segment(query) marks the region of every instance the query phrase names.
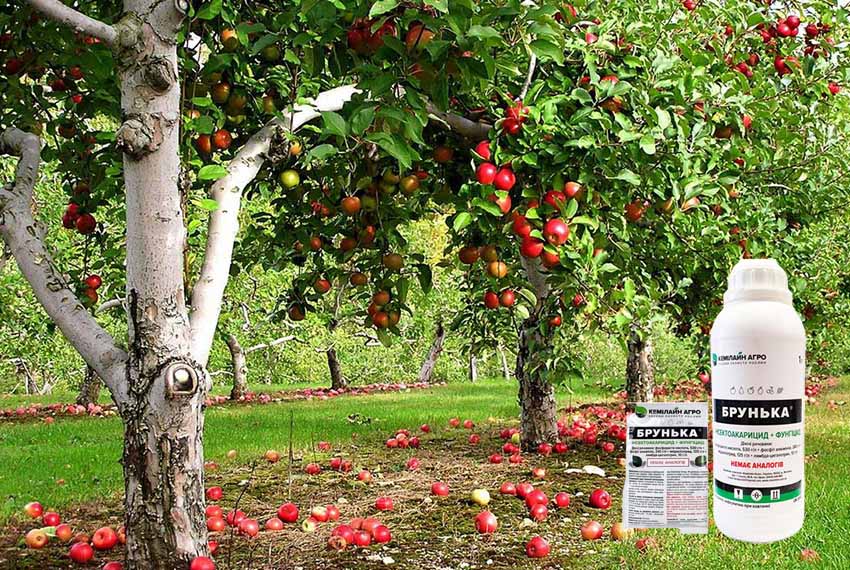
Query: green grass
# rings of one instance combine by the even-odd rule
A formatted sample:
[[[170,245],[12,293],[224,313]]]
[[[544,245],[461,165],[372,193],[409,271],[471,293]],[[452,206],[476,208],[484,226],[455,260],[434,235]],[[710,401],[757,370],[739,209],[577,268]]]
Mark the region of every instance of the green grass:
[[[838,389],[825,394],[817,405],[806,407],[806,517],[803,529],[792,538],[769,545],[757,545],[734,541],[721,535],[713,525],[706,536],[681,535],[676,531],[659,531],[654,534],[662,546],[658,550],[642,555],[630,544],[619,545],[614,553],[623,557],[626,568],[681,569],[683,561],[687,561],[687,568],[698,568],[702,570],[727,570],[741,568],[769,568],[773,569],[814,568],[850,569],[850,549],[847,538],[850,531],[850,489],[847,484],[850,473],[850,405],[841,405],[835,410],[828,409],[826,402],[830,400],[850,402],[850,379],[844,378]],[[801,549],[810,548],[818,552],[821,560],[817,563],[807,563],[799,560]]]
[[[288,445],[290,416],[294,419],[293,441],[295,449],[307,449],[316,441],[344,442],[353,438],[379,438],[398,428],[414,428],[425,422],[443,426],[453,416],[480,422],[493,418],[512,418],[518,414],[515,382],[491,380],[474,384],[456,384],[402,393],[384,393],[367,396],[347,396],[324,401],[315,400],[263,405],[237,405],[211,408],[206,415],[205,446],[207,459],[223,464],[232,463],[224,457],[228,450],[235,449],[240,453],[238,461],[247,462],[273,447],[284,453]],[[68,505],[114,496],[123,490],[121,468],[118,462],[122,445],[122,425],[118,418],[60,418],[52,425],[31,421],[0,426],[0,525],[29,501],[38,500],[47,508],[60,509]],[[573,397],[584,400],[599,399],[603,394],[589,388],[578,390]],[[367,424],[350,423],[347,418],[352,413],[373,420]],[[566,406],[570,397],[566,392],[558,391],[559,401]],[[56,480],[64,480],[64,484],[58,486]]]

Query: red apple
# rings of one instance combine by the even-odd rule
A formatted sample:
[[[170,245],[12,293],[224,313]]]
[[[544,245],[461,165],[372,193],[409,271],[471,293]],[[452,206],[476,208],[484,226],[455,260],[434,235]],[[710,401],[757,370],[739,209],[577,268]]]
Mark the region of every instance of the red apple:
[[[603,537],[604,530],[601,524],[594,519],[583,524],[581,528],[581,535],[584,540],[597,540]]]
[[[371,534],[376,542],[382,544],[390,542],[391,538],[391,534],[389,528],[384,525],[378,525],[373,529]]]
[[[45,526],[56,526],[60,524],[61,518],[59,514],[55,512],[45,512],[42,518],[42,521]]]
[[[288,523],[295,523],[298,519],[299,514],[299,510],[297,506],[290,502],[282,505],[278,508],[277,515],[283,522]]]
[[[309,475],[316,475],[320,473],[321,471],[321,466],[315,463],[309,463],[305,468],[305,472]]]
[[[109,527],[103,527],[96,530],[92,537],[92,544],[96,550],[108,550],[113,548],[118,543],[118,539],[117,535],[113,529]]]
[[[389,511],[394,509],[393,498],[384,496],[385,497],[379,497],[376,499],[375,506],[376,509],[382,511]]]
[[[312,508],[310,516],[318,522],[323,523],[328,521],[328,513],[326,507],[317,506]]]
[[[365,483],[370,483],[372,480],[372,475],[370,471],[366,470],[362,470],[358,473],[357,478],[358,480]]]
[[[341,514],[338,507],[334,505],[326,505],[327,519],[329,521],[335,521],[339,520]]]
[[[372,535],[368,532],[364,530],[354,532],[354,544],[359,547],[367,547],[371,545],[372,539]]]
[[[546,505],[542,504],[534,504],[530,509],[530,514],[533,519],[538,522],[546,520],[548,516],[548,509]]]
[[[612,500],[608,492],[602,489],[596,489],[590,494],[589,503],[591,507],[603,509],[604,510],[610,508]]]
[[[43,506],[38,502],[31,502],[26,504],[24,508],[24,512],[31,518],[35,519],[43,515]]]
[[[570,228],[564,221],[558,218],[553,218],[544,224],[543,233],[544,238],[549,244],[557,246],[566,243],[570,235]]]
[[[476,174],[477,181],[481,184],[486,185],[494,184],[498,170],[494,164],[488,162],[484,162],[477,167]]]
[[[119,562],[115,561],[112,561],[108,562],[103,566],[101,570],[123,570],[123,564]]]
[[[206,489],[206,495],[207,499],[211,501],[218,501],[222,499],[223,495],[223,488],[216,486]]]
[[[549,555],[550,551],[550,545],[546,540],[539,536],[535,536],[527,543],[526,548],[527,557],[536,558],[543,558]]]
[[[215,570],[215,564],[210,558],[206,557],[197,557],[192,560],[190,566],[190,570]]]
[[[247,518],[245,513],[240,510],[231,510],[226,515],[225,519],[228,525],[235,527],[244,519]]]
[[[500,454],[496,453],[492,454],[488,457],[488,459],[489,463],[494,464],[501,464],[503,460],[503,458]]]
[[[516,486],[516,495],[521,499],[526,499],[527,496],[535,490],[531,483],[524,482]]]
[[[68,556],[73,561],[79,564],[87,564],[94,556],[94,551],[88,543],[81,542],[75,544],[70,548]]]
[[[66,543],[72,539],[73,535],[73,531],[70,525],[65,524],[61,524],[55,527],[55,534],[57,539],[61,542]]]
[[[485,160],[490,160],[491,156],[490,145],[490,141],[485,140],[478,143],[475,148],[475,153]]]
[[[259,532],[259,523],[254,519],[249,518],[245,518],[239,522],[238,527],[240,533],[249,537],[255,537]]]
[[[222,532],[226,529],[227,523],[222,517],[218,516],[213,516],[208,518],[206,523],[208,531],[213,532]]]
[[[517,495],[517,489],[515,484],[511,482],[504,482],[500,487],[500,493],[507,495]]]
[[[266,531],[281,531],[284,527],[284,523],[280,518],[276,517],[272,517],[266,521],[265,526]]]
[[[447,484],[442,482],[434,482],[431,487],[431,493],[434,495],[444,497],[449,495],[449,488]]]
[[[497,189],[507,191],[511,190],[515,184],[516,178],[511,168],[507,167],[500,168],[493,179],[493,184]]]
[[[475,523],[476,530],[481,534],[492,534],[498,529],[498,523],[497,519],[493,513],[489,511],[483,511],[476,516]]]
[[[525,501],[528,508],[530,508],[536,504],[544,504],[544,505],[548,503],[548,498],[542,490],[538,489],[534,489],[525,496]]]
[[[568,493],[564,492],[560,492],[555,495],[553,499],[558,508],[567,508],[570,503],[570,497]]]

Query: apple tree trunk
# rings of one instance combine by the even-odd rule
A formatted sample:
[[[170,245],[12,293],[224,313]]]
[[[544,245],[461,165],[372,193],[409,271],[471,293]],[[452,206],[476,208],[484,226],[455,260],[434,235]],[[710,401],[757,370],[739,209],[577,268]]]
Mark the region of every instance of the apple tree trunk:
[[[418,377],[418,382],[430,383],[433,377],[437,361],[443,349],[443,345],[445,336],[445,330],[442,322],[438,322],[437,325],[435,337],[432,343],[427,356],[420,369]]]
[[[471,351],[469,355],[468,370],[468,378],[471,383],[477,382],[478,376],[478,362],[476,354]]]
[[[342,372],[341,365],[338,358],[337,353],[334,347],[330,347],[326,350],[326,354],[331,380],[331,388],[337,390],[346,388],[348,386],[348,382]]]
[[[627,342],[628,352],[626,370],[626,391],[629,404],[640,402],[649,402],[653,400],[654,382],[654,370],[651,339],[647,336],[643,336],[637,328],[632,328]]]
[[[82,384],[76,400],[77,405],[87,406],[98,402],[102,386],[102,382],[100,378],[92,367],[87,365]]]
[[[204,499],[203,404],[210,387],[206,368],[194,360],[191,350],[191,325],[186,305],[183,275],[184,217],[178,184],[181,171],[179,142],[180,98],[178,75],[177,38],[183,22],[185,3],[154,0],[125,0],[115,57],[120,61],[121,101],[124,120],[115,137],[124,157],[123,164],[126,199],[126,253],[128,324],[127,396],[120,408],[125,430],[124,452],[126,551],[128,570],[173,570],[186,568],[195,557],[208,554]]]
[[[553,341],[540,332],[536,316],[532,315],[523,324],[520,333],[515,374],[519,384],[519,392],[518,396],[521,413],[521,446],[526,451],[535,451],[540,443],[556,441],[558,436],[557,423],[557,408],[554,387],[547,377],[544,365],[535,358],[535,353],[542,352],[543,345]]]
[[[546,358],[553,353],[554,338],[551,329],[541,329],[541,315],[551,294],[551,290],[541,269],[539,261],[522,258],[521,263],[534,290],[537,301],[534,310],[520,325],[515,373],[519,386],[518,398],[520,407],[521,431],[521,446],[523,450],[530,451],[536,450],[539,443],[556,441],[558,436],[557,421],[557,406],[554,387],[550,380]]]
[[[235,335],[228,335],[227,343],[231,356],[233,379],[232,389],[230,395],[230,400],[238,400],[244,396],[248,390],[247,377],[248,374],[246,354]]]

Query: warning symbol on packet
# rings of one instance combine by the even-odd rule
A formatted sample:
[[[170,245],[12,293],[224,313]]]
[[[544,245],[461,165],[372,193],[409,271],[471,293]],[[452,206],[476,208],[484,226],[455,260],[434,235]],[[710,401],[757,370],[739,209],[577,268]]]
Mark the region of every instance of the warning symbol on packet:
[[[678,528],[684,533],[708,533],[708,403],[640,403],[635,406],[636,412],[627,417],[627,432],[626,455],[630,460],[627,465],[626,481],[623,493],[623,521],[626,528]],[[734,495],[743,499],[744,489],[734,489]]]
[[[743,489],[737,488],[735,489],[734,490],[734,498],[737,499],[743,499]]]

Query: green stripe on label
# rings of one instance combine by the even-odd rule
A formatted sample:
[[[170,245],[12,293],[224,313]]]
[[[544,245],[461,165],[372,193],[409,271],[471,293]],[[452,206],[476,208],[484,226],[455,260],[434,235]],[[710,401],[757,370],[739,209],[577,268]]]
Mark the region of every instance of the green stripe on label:
[[[779,498],[771,498],[770,493],[764,493],[756,500],[751,493],[744,493],[740,496],[736,498],[734,492],[723,489],[715,484],[715,491],[717,495],[731,501],[740,503],[751,504],[770,504],[782,502],[790,500],[800,496],[802,488],[798,487],[779,494]]]

